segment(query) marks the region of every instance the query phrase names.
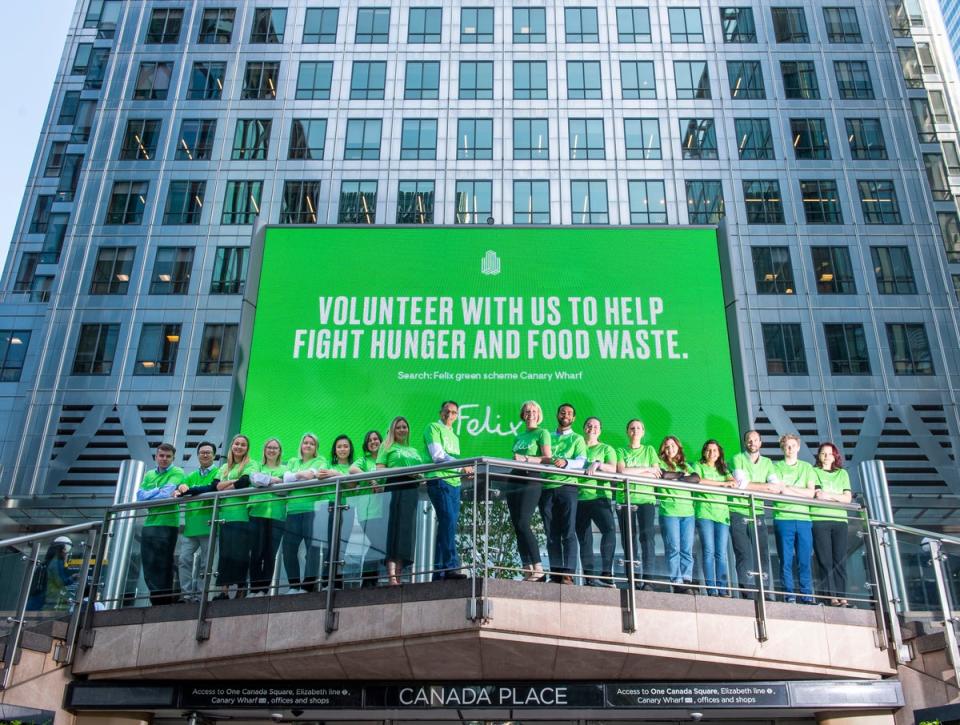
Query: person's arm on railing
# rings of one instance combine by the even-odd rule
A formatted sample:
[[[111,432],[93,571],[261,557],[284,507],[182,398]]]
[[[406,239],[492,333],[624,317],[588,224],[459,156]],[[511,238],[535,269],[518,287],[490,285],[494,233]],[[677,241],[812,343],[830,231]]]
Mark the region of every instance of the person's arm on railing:
[[[147,490],[139,489],[136,494],[136,501],[148,501],[158,499],[170,498],[178,496],[177,492],[180,487],[186,487],[182,484],[171,483],[161,487]]]

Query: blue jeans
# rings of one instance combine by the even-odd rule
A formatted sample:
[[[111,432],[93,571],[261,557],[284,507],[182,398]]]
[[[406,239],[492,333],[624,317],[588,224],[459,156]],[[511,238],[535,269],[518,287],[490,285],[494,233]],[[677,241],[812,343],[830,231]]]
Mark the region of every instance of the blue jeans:
[[[728,546],[730,525],[707,519],[696,519],[696,525],[700,538],[703,571],[708,596],[726,595],[728,587]]]
[[[692,582],[693,574],[693,548],[695,528],[695,520],[693,516],[678,517],[661,515],[660,519],[661,533],[664,541],[665,555],[669,580],[674,583],[687,583]]]
[[[781,579],[786,601],[795,601],[795,589],[793,573],[794,562],[796,558],[799,577],[799,584],[802,601],[808,603],[813,603],[812,562],[813,544],[812,521],[777,519],[774,524],[777,546],[781,562]]]
[[[427,492],[436,514],[437,520],[437,530],[435,546],[434,567],[436,571],[433,579],[443,579],[447,571],[460,570],[460,562],[456,546],[456,535],[460,506],[461,489],[457,486],[452,486],[439,479],[432,479],[427,482]]]

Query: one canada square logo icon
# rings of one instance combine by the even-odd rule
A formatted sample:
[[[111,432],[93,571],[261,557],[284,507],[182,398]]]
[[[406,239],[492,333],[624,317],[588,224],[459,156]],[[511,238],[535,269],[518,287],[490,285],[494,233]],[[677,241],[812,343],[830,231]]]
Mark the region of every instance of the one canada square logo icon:
[[[481,270],[482,274],[491,276],[498,275],[501,271],[501,262],[495,251],[491,250],[487,250],[481,261]]]

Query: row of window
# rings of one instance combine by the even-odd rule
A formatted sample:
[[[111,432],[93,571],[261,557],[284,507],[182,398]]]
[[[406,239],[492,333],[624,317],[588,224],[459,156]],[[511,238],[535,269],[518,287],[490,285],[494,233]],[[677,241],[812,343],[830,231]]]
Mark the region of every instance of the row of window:
[[[563,9],[564,40],[568,43],[599,43],[601,39],[600,17],[596,6],[570,6]],[[203,9],[196,35],[197,44],[223,45],[233,42],[236,23],[236,9],[211,7]],[[354,44],[385,44],[390,42],[392,12],[390,7],[359,7],[356,13]],[[482,44],[495,42],[495,9],[490,7],[461,7],[458,40],[463,44]],[[304,10],[302,44],[331,44],[337,42],[340,13],[337,7],[315,7]],[[406,41],[411,44],[442,43],[443,7],[410,7],[408,16]],[[513,7],[512,12],[512,42],[518,44],[547,43],[547,15],[545,7]],[[286,35],[288,8],[255,8],[248,39],[250,44],[282,44]],[[773,7],[770,11],[776,43],[810,43],[812,39],[803,7]],[[618,43],[650,43],[653,39],[649,7],[616,7],[616,33]],[[667,27],[672,43],[702,43],[706,40],[700,7],[674,7],[667,9]],[[752,7],[720,7],[719,25],[725,43],[757,43],[757,33]],[[180,8],[154,8],[151,14],[144,38],[144,44],[178,44],[182,35],[184,10]],[[831,43],[863,43],[855,7],[824,7],[823,14],[827,40]]]
[[[458,61],[457,100],[492,100],[495,92],[495,62],[484,60]],[[783,98],[791,100],[819,100],[822,96],[814,60],[784,60],[779,62],[783,86]],[[604,98],[601,60],[566,60],[566,99],[571,100],[595,100]],[[678,60],[673,62],[675,98],[681,100],[706,100],[714,98],[707,60]],[[837,60],[833,63],[838,98],[842,100],[873,100],[875,96],[869,65],[865,60]],[[406,61],[403,100],[435,100],[441,97],[441,62],[437,60]],[[240,95],[241,100],[276,100],[280,86],[280,61],[255,60],[246,63]],[[352,61],[349,100],[383,100],[386,96],[388,62],[379,60]],[[621,100],[658,99],[654,60],[621,60],[619,64]],[[733,60],[726,63],[730,97],[735,100],[760,100],[768,98],[760,60]],[[545,100],[549,98],[548,62],[524,60],[512,63],[512,99],[517,100]],[[330,100],[332,96],[334,61],[300,61],[294,100]],[[186,100],[221,100],[226,82],[226,62],[198,61],[193,63],[185,94]],[[132,97],[133,101],[167,100],[173,76],[173,61],[151,61],[140,62]]]

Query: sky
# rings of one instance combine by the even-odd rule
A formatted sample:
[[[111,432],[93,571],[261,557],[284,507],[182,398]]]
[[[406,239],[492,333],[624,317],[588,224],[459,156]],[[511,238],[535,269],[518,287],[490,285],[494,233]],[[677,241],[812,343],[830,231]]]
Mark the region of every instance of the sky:
[[[5,266],[7,254],[57,71],[76,0],[34,0],[30,2],[4,3],[4,22],[8,30],[0,47],[0,66],[12,70],[17,81],[16,92],[7,94],[5,104],[7,111],[0,115],[0,160],[0,271]]]

